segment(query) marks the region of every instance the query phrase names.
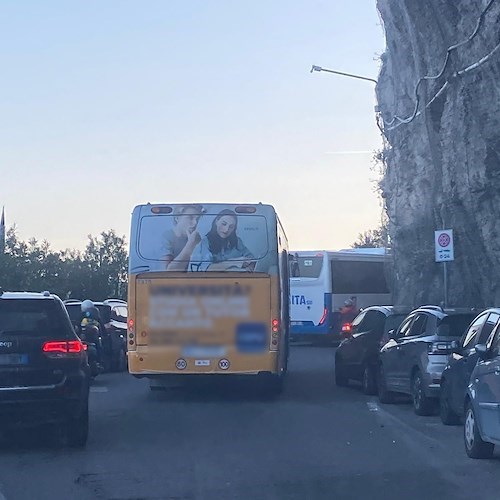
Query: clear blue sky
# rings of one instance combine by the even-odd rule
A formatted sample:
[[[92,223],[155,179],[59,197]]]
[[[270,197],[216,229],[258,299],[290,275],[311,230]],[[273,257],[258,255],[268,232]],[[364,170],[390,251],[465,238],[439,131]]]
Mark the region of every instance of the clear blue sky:
[[[3,0],[0,4],[0,175],[0,204],[6,207],[7,227],[16,222],[21,238],[48,239],[54,248],[84,248],[87,236],[112,228],[128,237],[131,208],[144,202],[224,201],[273,203],[277,208],[293,249],[342,248],[350,245],[359,233],[378,225],[382,211],[373,187],[372,154],[358,152],[380,149],[381,141],[374,119],[374,84],[309,71],[312,64],[376,77],[384,40],[374,1],[326,0],[231,1],[227,0],[81,0],[67,1]],[[330,154],[354,151],[358,154]]]

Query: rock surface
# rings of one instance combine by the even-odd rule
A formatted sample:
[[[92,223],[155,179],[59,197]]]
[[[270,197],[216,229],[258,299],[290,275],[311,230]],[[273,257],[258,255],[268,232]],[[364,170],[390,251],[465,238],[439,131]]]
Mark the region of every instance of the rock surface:
[[[383,56],[377,91],[379,118],[386,138],[384,176],[381,182],[381,189],[386,205],[394,255],[394,288],[396,304],[415,305],[426,303],[440,304],[444,298],[443,265],[434,262],[434,230],[445,228],[454,229],[455,261],[448,264],[448,304],[454,306],[475,306],[500,305],[500,48],[494,50],[500,43],[500,0],[378,0],[377,5],[385,28],[387,48]],[[393,122],[393,116],[411,117],[415,108],[415,87],[419,79],[426,75],[436,76],[441,73],[449,47],[470,37],[475,30],[482,12],[486,9],[476,36],[450,53],[448,64],[439,78],[423,81],[419,88],[419,114],[409,123]],[[458,73],[487,57],[486,61],[462,73]],[[426,106],[444,85],[444,89],[430,105]]]

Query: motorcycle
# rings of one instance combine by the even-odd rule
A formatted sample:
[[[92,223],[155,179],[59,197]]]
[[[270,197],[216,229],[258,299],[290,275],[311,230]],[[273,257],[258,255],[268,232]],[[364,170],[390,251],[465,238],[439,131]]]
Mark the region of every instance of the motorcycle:
[[[98,375],[103,372],[103,365],[100,363],[98,347],[101,347],[102,340],[99,334],[99,328],[90,324],[90,326],[81,327],[80,336],[81,340],[87,353],[88,363],[90,367],[91,377],[94,378]]]

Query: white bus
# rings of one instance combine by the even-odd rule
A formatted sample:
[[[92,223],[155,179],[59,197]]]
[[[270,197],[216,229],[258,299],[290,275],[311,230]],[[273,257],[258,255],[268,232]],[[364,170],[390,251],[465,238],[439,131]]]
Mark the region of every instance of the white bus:
[[[341,310],[347,300],[352,302],[354,311],[373,305],[388,305],[393,302],[388,281],[391,263],[391,256],[388,250],[383,248],[361,248],[336,251],[304,251],[290,252],[291,308],[291,338],[318,338],[331,339],[340,338],[343,320]]]

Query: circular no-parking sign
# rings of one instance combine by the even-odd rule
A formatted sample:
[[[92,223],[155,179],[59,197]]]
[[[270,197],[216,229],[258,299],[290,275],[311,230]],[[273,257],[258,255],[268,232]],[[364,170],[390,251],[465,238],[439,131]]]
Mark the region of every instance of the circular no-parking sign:
[[[450,236],[446,233],[443,233],[439,235],[438,239],[438,243],[442,248],[446,247],[450,245],[451,240]]]

